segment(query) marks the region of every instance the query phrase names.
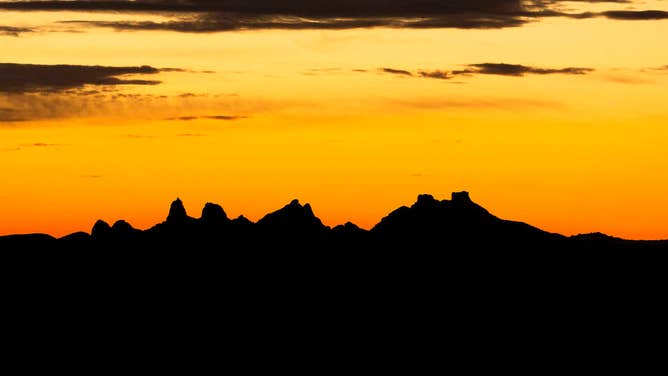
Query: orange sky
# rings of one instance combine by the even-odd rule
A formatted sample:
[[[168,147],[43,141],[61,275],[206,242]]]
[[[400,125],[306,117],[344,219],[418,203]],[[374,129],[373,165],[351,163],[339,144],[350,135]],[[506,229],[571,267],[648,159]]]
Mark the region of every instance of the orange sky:
[[[411,204],[420,192],[446,199],[451,191],[468,190],[474,200],[499,217],[526,222],[543,229],[568,235],[596,231],[633,239],[668,238],[668,105],[668,62],[668,49],[662,47],[668,34],[668,21],[548,18],[520,27],[500,29],[424,29],[262,30],[195,34],[164,31],[118,31],[98,27],[75,33],[56,21],[92,16],[74,12],[0,12],[1,26],[41,27],[40,31],[13,36],[0,34],[0,63],[141,66],[188,70],[136,77],[162,81],[157,85],[121,85],[101,91],[92,96],[74,92],[26,93],[0,92],[0,107],[21,115],[22,121],[0,121],[0,234],[43,232],[58,236],[80,230],[89,231],[95,219],[125,219],[140,229],[164,220],[170,201],[179,196],[194,217],[207,201],[220,203],[233,218],[243,213],[253,221],[297,198],[313,205],[315,213],[330,227],[349,220],[367,229],[398,206]],[[468,64],[503,63],[545,68],[586,67],[594,70],[588,74],[462,75],[447,80],[419,77],[419,72],[466,70]],[[147,16],[95,13],[96,20]],[[642,8],[667,10],[665,2],[649,0]],[[628,5],[600,4],[586,9],[625,9]],[[409,71],[412,76],[382,72],[382,68]],[[205,118],[221,115],[239,118],[228,120]]]

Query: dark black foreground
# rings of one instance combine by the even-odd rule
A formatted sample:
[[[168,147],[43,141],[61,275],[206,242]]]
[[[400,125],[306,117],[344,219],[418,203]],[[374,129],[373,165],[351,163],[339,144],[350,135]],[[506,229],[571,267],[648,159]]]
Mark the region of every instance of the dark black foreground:
[[[50,347],[59,348],[63,339],[76,339],[81,345],[77,351],[94,357],[98,349],[85,343],[123,344],[122,350],[143,360],[155,351],[167,355],[154,361],[190,373],[200,364],[178,362],[183,356],[232,358],[250,368],[269,362],[277,369],[287,361],[305,368],[311,360],[328,369],[350,370],[349,360],[411,373],[445,356],[471,366],[489,362],[499,365],[521,356],[522,365],[529,358],[551,357],[547,364],[558,364],[558,354],[541,346],[566,342],[572,351],[590,351],[583,335],[612,344],[637,333],[659,333],[665,297],[668,243],[627,241],[596,234],[570,237],[545,232],[526,224],[498,219],[470,200],[467,193],[455,193],[451,200],[440,201],[423,194],[414,205],[395,210],[369,232],[348,224],[331,229],[322,225],[310,208],[295,201],[254,224],[242,217],[230,221],[221,207],[208,203],[199,219],[189,217],[179,199],[173,203],[166,221],[146,231],[137,230],[121,220],[112,226],[98,221],[90,234],[78,233],[59,239],[44,235],[0,237],[0,271],[6,328],[18,346],[46,338]],[[493,349],[481,360],[481,346]]]

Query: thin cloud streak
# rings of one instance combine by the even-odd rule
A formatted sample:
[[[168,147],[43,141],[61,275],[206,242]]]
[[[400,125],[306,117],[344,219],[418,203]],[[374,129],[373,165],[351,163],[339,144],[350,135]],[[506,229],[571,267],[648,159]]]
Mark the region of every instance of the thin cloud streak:
[[[602,12],[601,15],[610,19],[619,20],[663,20],[668,19],[668,12],[666,11],[655,10],[637,11],[630,11],[610,11]]]
[[[33,32],[34,30],[30,28],[19,27],[7,26],[0,26],[0,36],[10,36],[17,37],[21,35],[19,34]]]
[[[223,115],[215,115],[213,116],[185,116],[173,117],[164,119],[170,121],[189,121],[205,119],[212,120],[231,121],[235,120],[246,119],[247,116]]]
[[[535,74],[539,75],[558,74],[583,75],[593,71],[592,68],[573,67],[561,68],[544,68],[520,65],[518,64],[494,63],[482,63],[478,64],[470,64],[467,69],[454,71],[451,73],[455,75],[466,74],[481,74],[494,75],[517,76],[523,76],[527,74]]]
[[[559,74],[574,75],[584,75],[594,71],[592,68],[574,67],[558,68],[547,68],[528,66],[516,64],[496,63],[481,63],[477,64],[468,64],[465,69],[453,70],[449,71],[439,70],[429,71],[425,70],[421,70],[416,74],[406,70],[387,68],[380,68],[380,71],[385,73],[403,76],[428,78],[446,80],[461,76],[488,75],[496,75],[520,77],[528,74],[543,75]]]
[[[389,68],[381,68],[380,70],[385,73],[404,76],[411,76],[412,78],[413,74],[412,73],[406,70],[397,69]]]

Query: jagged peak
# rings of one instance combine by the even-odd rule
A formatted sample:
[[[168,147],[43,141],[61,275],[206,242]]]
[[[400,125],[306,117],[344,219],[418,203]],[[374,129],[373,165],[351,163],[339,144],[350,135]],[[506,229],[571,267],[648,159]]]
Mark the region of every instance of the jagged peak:
[[[427,194],[419,194],[416,202],[413,206],[421,207],[428,206],[433,206],[439,202],[439,201],[435,199],[433,195]]]
[[[188,216],[185,208],[180,198],[177,198],[171,203],[169,213],[167,218],[167,222],[181,221],[185,220]]]
[[[229,220],[224,210],[218,204],[208,203],[203,208],[201,221],[187,216],[183,203],[178,197],[171,205],[168,220],[176,222],[159,224],[147,230],[134,229],[127,221],[118,220],[111,226],[103,220],[96,221],[89,236],[97,244],[112,243],[118,239],[124,241],[169,241],[173,239],[211,240],[213,235],[224,235],[235,240],[254,238],[258,235],[284,235],[283,240],[296,236],[306,239],[315,234],[324,235],[321,239],[361,239],[368,234],[368,240],[379,241],[401,239],[425,243],[455,238],[455,242],[475,240],[484,235],[498,238],[504,241],[534,242],[538,240],[555,241],[570,239],[581,242],[586,241],[625,246],[628,241],[599,233],[574,235],[568,238],[561,235],[548,233],[524,223],[500,219],[472,201],[467,191],[453,192],[451,200],[439,200],[428,194],[420,194],[412,208],[403,206],[393,211],[370,230],[362,229],[350,222],[331,228],[325,225],[314,215],[310,204],[300,204],[297,198],[281,209],[267,215],[255,224],[242,215],[235,219],[219,233],[215,233],[217,226],[207,226],[207,220],[218,218]],[[86,241],[86,233],[76,233],[62,238],[67,240]],[[668,241],[656,244],[668,247]],[[260,243],[274,238],[258,239]]]
[[[294,199],[289,204],[274,212],[268,214],[258,221],[258,224],[263,225],[271,224],[270,225],[278,224],[282,225],[288,223],[310,223],[319,226],[323,226],[321,220],[315,216],[315,215],[310,204],[301,205],[298,199]]]
[[[298,199],[294,199],[287,205],[290,206],[297,206],[301,207],[301,205]]]

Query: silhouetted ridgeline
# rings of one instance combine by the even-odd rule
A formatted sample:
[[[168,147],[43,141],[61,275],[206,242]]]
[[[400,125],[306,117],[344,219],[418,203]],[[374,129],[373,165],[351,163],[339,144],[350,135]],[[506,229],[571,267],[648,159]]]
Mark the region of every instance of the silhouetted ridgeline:
[[[241,343],[267,337],[276,339],[293,338],[296,333],[310,333],[303,342],[312,348],[312,337],[337,338],[348,346],[356,346],[362,332],[384,344],[423,345],[434,351],[433,338],[457,339],[452,343],[478,342],[483,334],[499,339],[516,338],[519,329],[536,335],[536,328],[550,326],[555,332],[595,322],[606,331],[613,326],[601,318],[623,311],[653,312],[655,308],[641,308],[648,302],[664,303],[653,290],[663,287],[668,241],[627,241],[596,234],[570,237],[549,233],[523,223],[499,219],[471,200],[466,192],[458,192],[448,201],[421,194],[413,205],[396,209],[368,232],[350,223],[332,228],[323,225],[310,206],[294,201],[254,223],[242,216],[231,220],[220,205],[206,204],[199,218],[189,217],[180,199],[172,203],[166,221],[142,232],[122,220],[111,225],[99,220],[89,233],[78,232],[58,239],[43,234],[0,237],[0,274],[10,295],[7,306],[19,309],[17,319],[38,323],[55,314],[59,327],[75,327],[86,318],[113,331],[141,331],[149,324],[156,338],[172,337],[174,324],[186,327],[189,334],[222,330],[219,338],[237,338]],[[432,340],[398,340],[403,337],[433,335]],[[596,313],[589,322],[584,307],[595,307]],[[644,295],[646,301],[627,303]],[[620,294],[629,298],[621,304]],[[210,342],[184,341],[189,344]],[[359,354],[368,354],[366,346]]]
[[[133,228],[130,224],[122,220],[110,225],[100,220],[93,227],[91,233],[77,232],[58,239],[45,234],[17,235],[0,237],[0,248],[4,250],[64,249],[79,250],[114,249],[118,251],[141,250],[146,252],[171,250],[239,253],[249,251],[269,251],[288,255],[291,251],[336,251],[344,253],[355,250],[358,256],[375,252],[401,251],[407,253],[443,252],[451,257],[459,257],[464,250],[467,257],[518,257],[545,261],[553,258],[599,256],[623,254],[663,256],[668,249],[668,241],[629,241],[598,234],[581,235],[569,237],[543,231],[524,223],[499,219],[471,200],[467,192],[455,192],[450,200],[438,200],[430,195],[420,195],[414,205],[395,209],[368,232],[349,222],[332,228],[324,225],[314,214],[310,204],[302,205],[296,200],[254,223],[242,216],[231,220],[222,207],[211,203],[206,204],[199,219],[188,215],[180,199],[172,202],[166,221],[144,231]]]

